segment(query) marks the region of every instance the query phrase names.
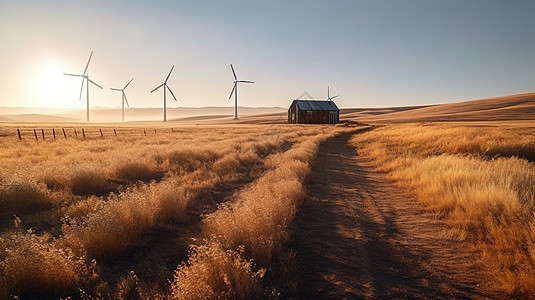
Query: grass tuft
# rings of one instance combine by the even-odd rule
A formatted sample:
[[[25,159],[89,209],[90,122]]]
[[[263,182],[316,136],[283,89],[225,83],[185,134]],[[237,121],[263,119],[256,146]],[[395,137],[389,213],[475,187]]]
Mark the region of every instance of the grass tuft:
[[[127,183],[134,183],[138,181],[147,182],[154,180],[158,180],[162,178],[163,174],[152,167],[145,163],[139,162],[132,162],[130,163],[126,163],[118,166],[114,173],[114,177],[118,180]]]
[[[78,195],[103,195],[108,194],[115,190],[110,184],[106,175],[101,172],[94,170],[82,169],[75,172],[70,179],[70,188],[73,194]]]
[[[175,272],[174,280],[171,286],[171,293],[170,298],[175,299],[259,299],[262,295],[262,290],[260,282],[265,272],[264,268],[256,271],[253,261],[244,259],[242,251],[225,250],[217,241],[209,240],[203,244],[192,247],[190,256],[187,263],[180,264]]]
[[[0,208],[4,209],[16,214],[43,209],[45,207],[50,204],[51,200],[50,196],[48,194],[46,187],[34,181],[16,178],[8,181],[0,181]]]
[[[50,235],[38,235],[30,231],[26,233],[18,232],[4,238],[0,238],[0,247],[4,251],[0,251],[0,298],[6,299],[9,294],[20,296],[24,298],[42,297],[54,295],[62,295],[75,292],[78,286],[84,286],[95,279],[93,265],[87,265],[83,257],[78,257],[68,248],[59,248]]]

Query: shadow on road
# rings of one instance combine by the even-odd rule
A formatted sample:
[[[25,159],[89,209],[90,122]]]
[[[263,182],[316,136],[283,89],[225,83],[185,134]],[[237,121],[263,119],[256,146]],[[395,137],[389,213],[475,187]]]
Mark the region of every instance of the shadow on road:
[[[290,238],[286,251],[295,253],[293,281],[289,280],[281,290],[284,297],[305,299],[318,298],[469,298],[489,297],[481,289],[479,283],[484,277],[474,262],[473,254],[462,240],[445,237],[446,226],[421,208],[415,201],[386,178],[384,174],[374,172],[365,159],[357,156],[357,151],[348,142],[354,133],[346,133],[331,139],[320,147],[318,156],[306,184],[308,195],[298,212],[290,230]]]

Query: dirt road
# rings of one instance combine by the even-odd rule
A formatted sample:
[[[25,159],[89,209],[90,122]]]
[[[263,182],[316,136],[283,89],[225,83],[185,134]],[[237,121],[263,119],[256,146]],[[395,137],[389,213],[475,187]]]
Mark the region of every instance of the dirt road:
[[[364,158],[357,156],[357,151],[348,144],[351,134],[344,134],[333,139],[322,146],[307,185],[309,196],[300,208],[291,229],[289,248],[296,253],[297,285],[286,295],[292,298],[308,299],[314,298],[502,298],[490,290],[488,281],[482,271],[476,264],[476,256],[460,232],[450,229],[430,213],[424,211],[421,205],[386,178],[385,174],[375,172]]]

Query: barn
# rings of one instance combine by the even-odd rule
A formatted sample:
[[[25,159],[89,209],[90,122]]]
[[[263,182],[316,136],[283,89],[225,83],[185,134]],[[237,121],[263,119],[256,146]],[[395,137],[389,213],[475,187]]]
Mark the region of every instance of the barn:
[[[339,109],[333,101],[305,100],[294,100],[288,110],[288,124],[335,124],[339,123]]]

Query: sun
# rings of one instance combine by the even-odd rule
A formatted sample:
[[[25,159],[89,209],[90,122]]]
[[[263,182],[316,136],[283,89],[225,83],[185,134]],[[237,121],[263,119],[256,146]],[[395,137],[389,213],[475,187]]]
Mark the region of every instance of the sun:
[[[32,78],[31,82],[33,101],[31,102],[38,102],[38,106],[49,107],[62,107],[65,102],[65,76],[63,75],[62,64],[56,60],[51,58],[47,58],[35,64],[35,66],[31,72],[30,78]]]

